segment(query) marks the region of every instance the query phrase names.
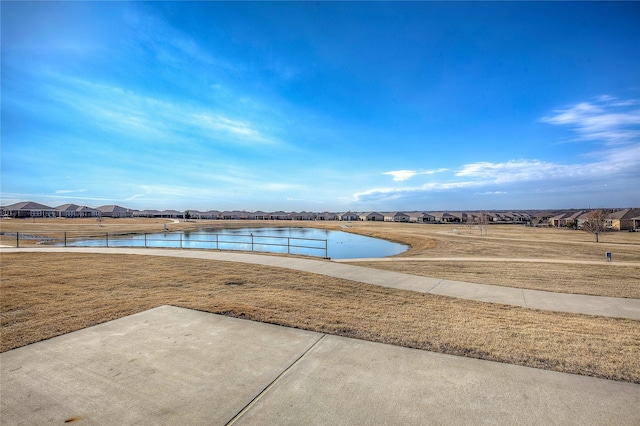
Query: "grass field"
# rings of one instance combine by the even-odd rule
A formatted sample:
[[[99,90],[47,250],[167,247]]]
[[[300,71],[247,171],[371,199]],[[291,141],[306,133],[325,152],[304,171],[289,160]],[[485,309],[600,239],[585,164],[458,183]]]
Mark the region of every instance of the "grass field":
[[[2,254],[1,311],[2,351],[166,304],[362,339],[541,368],[640,383],[640,321],[558,313],[464,300],[379,287],[312,274],[261,266],[190,259],[174,259],[145,256],[55,254],[44,251],[37,253]],[[478,230],[461,227],[408,224],[321,222],[281,222],[282,226],[316,226],[377,236],[411,245],[411,249],[389,261],[368,262],[365,266],[458,280],[556,291],[638,298],[640,275],[640,234],[623,232],[606,234],[597,245],[591,235],[577,231],[538,229],[510,226],[489,227],[489,235],[480,237]],[[154,232],[162,228],[164,222],[153,220],[104,220],[101,226],[94,221],[60,219],[45,221],[12,220],[0,222],[0,231],[30,233],[84,229]],[[192,222],[168,225],[173,229],[203,226]],[[493,258],[494,262],[451,260],[468,257]],[[604,262],[604,251],[614,252],[614,262]],[[535,259],[568,262],[556,264],[542,263]],[[274,226],[273,222],[256,222],[252,224]],[[590,261],[590,264],[572,264],[574,260]],[[251,223],[242,220],[234,226],[246,226]],[[528,260],[513,262],[515,258]]]

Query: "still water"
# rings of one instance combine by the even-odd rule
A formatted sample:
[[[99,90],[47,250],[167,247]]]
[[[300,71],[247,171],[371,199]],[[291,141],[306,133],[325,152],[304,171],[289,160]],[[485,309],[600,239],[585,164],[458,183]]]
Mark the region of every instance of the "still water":
[[[173,247],[215,249],[297,254],[338,259],[363,258],[377,258],[395,255],[407,250],[408,246],[379,239],[357,235],[345,232],[310,228],[280,227],[266,227],[262,228],[243,228],[237,229],[207,228],[191,231],[130,235],[119,237],[109,237],[108,246]],[[105,245],[107,241],[85,240],[70,242],[66,245],[72,246]]]

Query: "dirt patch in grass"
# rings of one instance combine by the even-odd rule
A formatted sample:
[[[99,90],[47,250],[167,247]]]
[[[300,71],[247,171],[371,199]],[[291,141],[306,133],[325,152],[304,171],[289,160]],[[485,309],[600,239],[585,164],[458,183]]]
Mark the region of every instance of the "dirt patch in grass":
[[[450,298],[434,295],[380,287],[313,274],[270,267],[218,261],[143,256],[43,253],[2,254],[2,264],[0,329],[2,333],[1,351],[7,350],[166,304],[343,336],[533,367],[640,383],[640,321],[551,312]]]

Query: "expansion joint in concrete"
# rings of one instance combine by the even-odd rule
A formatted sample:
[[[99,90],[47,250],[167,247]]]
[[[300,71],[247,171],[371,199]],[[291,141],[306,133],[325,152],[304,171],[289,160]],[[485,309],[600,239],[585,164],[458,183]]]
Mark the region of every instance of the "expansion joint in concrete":
[[[427,293],[430,293],[444,281],[442,278],[441,280],[440,280],[428,290],[427,289]]]
[[[305,351],[290,365],[285,369],[267,386],[260,392],[241,410],[228,422],[227,422],[225,426],[231,426],[239,419],[256,403],[267,393],[293,368],[311,351],[327,336],[324,334],[317,340]]]

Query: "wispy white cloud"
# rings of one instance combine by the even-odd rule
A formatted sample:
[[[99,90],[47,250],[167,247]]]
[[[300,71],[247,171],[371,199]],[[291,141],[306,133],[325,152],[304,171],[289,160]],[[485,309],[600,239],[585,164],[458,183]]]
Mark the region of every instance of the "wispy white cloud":
[[[86,189],[74,189],[76,190],[70,189],[61,189],[55,191],[55,194],[60,194],[79,193],[86,192]]]
[[[449,170],[445,168],[439,168],[439,169],[419,171],[409,170],[401,170],[385,172],[382,174],[389,175],[393,176],[393,180],[398,182],[407,180],[417,175],[431,175],[436,173],[440,173]]]
[[[505,195],[508,193],[505,191],[487,191],[483,192],[477,192],[473,194],[476,195],[490,195],[488,196],[495,195]]]
[[[194,122],[205,128],[207,128],[215,132],[223,132],[240,139],[253,141],[254,142],[268,142],[268,139],[264,136],[249,123],[241,120],[234,120],[223,116],[201,113],[192,115]]]
[[[621,100],[608,95],[604,95],[591,102],[582,102],[566,108],[555,110],[554,115],[542,117],[541,121],[550,124],[568,126],[578,134],[577,140],[596,141],[612,144],[630,143],[640,137],[640,101],[635,99],[627,100]]]
[[[355,201],[371,200],[373,198],[383,198],[387,200],[395,199],[417,193],[423,193],[461,189],[480,186],[487,184],[487,182],[471,180],[467,181],[445,182],[429,183],[417,186],[385,187],[374,188],[355,193],[353,197]]]
[[[385,175],[389,175],[393,176],[393,180],[396,181],[403,181],[409,179],[417,174],[418,173],[412,170],[398,170],[396,171],[391,171],[382,173]]]
[[[213,108],[200,107],[167,99],[160,99],[117,87],[75,78],[54,75],[43,89],[43,94],[51,99],[57,105],[53,108],[59,113],[61,104],[66,111],[72,111],[76,121],[80,118],[102,132],[116,134],[142,142],[148,141],[169,143],[188,142],[195,140],[203,140],[226,145],[279,145],[279,141],[262,130],[259,125],[245,118],[233,116]]]
[[[125,199],[125,201],[132,201],[145,196],[148,193],[142,193],[140,194],[135,194]]]
[[[611,96],[601,96],[594,101],[580,103],[565,109],[554,111],[555,115],[544,117],[542,121],[556,125],[565,125],[577,133],[579,139],[592,141],[601,146],[571,163],[561,163],[536,159],[521,159],[502,162],[480,161],[461,165],[455,172],[448,174],[437,181],[411,186],[403,185],[371,188],[354,194],[354,201],[385,201],[425,194],[474,188],[479,189],[474,195],[501,195],[509,193],[505,188],[531,188],[534,184],[537,191],[555,190],[559,187],[579,185],[585,192],[590,187],[601,186],[609,183],[633,180],[640,183],[640,127],[640,109],[634,109],[640,102],[636,100],[620,100]],[[442,169],[424,172],[403,169],[382,173],[391,176],[395,182],[403,182],[420,174],[432,174],[448,170]]]

